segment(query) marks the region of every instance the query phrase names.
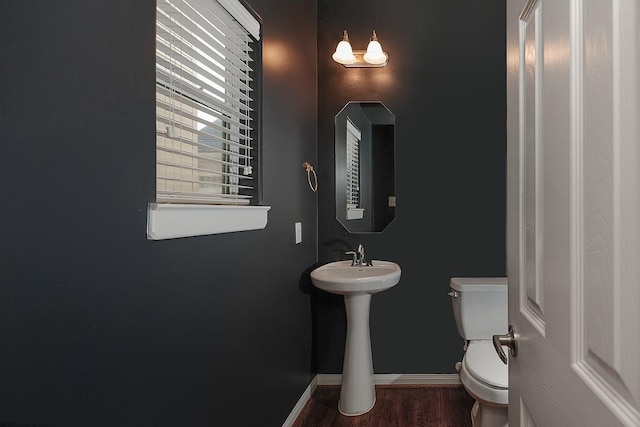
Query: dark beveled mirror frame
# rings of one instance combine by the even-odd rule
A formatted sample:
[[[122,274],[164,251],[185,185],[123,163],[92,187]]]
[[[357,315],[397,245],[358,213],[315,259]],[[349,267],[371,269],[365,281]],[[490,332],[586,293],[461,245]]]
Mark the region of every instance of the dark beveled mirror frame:
[[[335,117],[335,196],[336,218],[349,233],[376,233],[384,231],[395,218],[395,116],[385,105],[378,101],[367,101],[363,102],[349,101]],[[351,128],[351,142],[356,141],[356,159],[350,168],[347,164],[347,142],[349,130]],[[356,172],[350,192],[348,189],[348,170],[355,168]],[[349,150],[353,154],[353,144]]]

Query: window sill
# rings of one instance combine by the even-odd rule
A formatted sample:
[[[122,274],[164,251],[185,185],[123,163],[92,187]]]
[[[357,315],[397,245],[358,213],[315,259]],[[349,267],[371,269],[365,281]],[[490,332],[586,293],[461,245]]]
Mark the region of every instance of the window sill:
[[[152,240],[159,240],[242,231],[262,229],[266,227],[267,221],[267,214],[271,206],[225,206],[174,204],[164,204],[150,203],[148,207],[147,224],[147,239]]]
[[[364,209],[362,208],[348,208],[347,210],[347,214],[346,219],[349,220],[353,220],[362,219],[364,215]]]

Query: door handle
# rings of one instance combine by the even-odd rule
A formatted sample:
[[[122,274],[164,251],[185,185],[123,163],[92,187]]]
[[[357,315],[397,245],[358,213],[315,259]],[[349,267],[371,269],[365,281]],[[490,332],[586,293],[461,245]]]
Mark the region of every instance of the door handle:
[[[503,363],[507,365],[508,358],[502,347],[505,346],[509,348],[509,352],[513,357],[517,357],[517,343],[515,329],[513,325],[509,325],[508,333],[505,335],[493,335],[493,344],[495,349]]]

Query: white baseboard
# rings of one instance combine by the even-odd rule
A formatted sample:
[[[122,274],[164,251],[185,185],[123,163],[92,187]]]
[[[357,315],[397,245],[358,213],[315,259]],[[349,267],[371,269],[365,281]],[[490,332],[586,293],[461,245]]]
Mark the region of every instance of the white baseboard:
[[[305,390],[295,406],[283,424],[283,427],[291,427],[301,412],[305,405],[310,399],[318,384],[317,374],[312,380]]]
[[[457,385],[461,384],[459,374],[374,374],[374,381],[376,385]],[[283,427],[291,427],[297,418],[317,387],[323,385],[340,385],[342,374],[317,374],[312,380],[303,393],[301,397],[283,424]]]
[[[374,381],[376,385],[425,385],[456,384],[461,384],[459,374],[374,374]],[[315,378],[318,385],[341,385],[341,374],[317,374]]]

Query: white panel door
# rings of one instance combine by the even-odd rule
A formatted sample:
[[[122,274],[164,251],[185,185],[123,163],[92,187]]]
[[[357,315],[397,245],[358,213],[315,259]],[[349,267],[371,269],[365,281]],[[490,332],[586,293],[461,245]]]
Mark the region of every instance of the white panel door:
[[[515,328],[519,354],[509,359],[510,426],[583,427],[640,426],[640,0],[507,0],[507,103],[508,107],[507,184],[507,258],[509,285],[509,321]]]

